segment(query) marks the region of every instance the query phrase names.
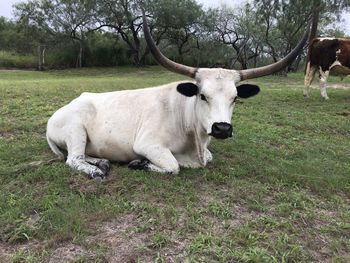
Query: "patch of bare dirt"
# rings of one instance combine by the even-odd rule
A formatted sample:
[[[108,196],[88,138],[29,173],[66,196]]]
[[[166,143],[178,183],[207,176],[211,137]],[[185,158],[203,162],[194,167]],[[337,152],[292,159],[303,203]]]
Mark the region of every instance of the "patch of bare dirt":
[[[3,263],[10,262],[11,257],[13,253],[13,249],[9,246],[8,245],[3,243],[4,242],[0,242],[0,255],[1,255],[0,259],[0,263]]]
[[[154,262],[158,254],[169,263],[182,262],[185,257],[186,248],[191,239],[184,234],[180,239],[176,230],[169,226],[163,226],[163,230],[167,235],[170,241],[165,247],[161,248],[152,247],[151,237],[155,234],[155,229],[152,227],[145,231],[140,232],[136,229],[140,224],[142,219],[138,218],[133,214],[126,214],[119,218],[108,222],[100,223],[96,230],[97,234],[88,237],[84,242],[86,247],[91,247],[98,246],[105,248],[104,257],[108,263],[116,263],[123,262],[127,263],[136,262],[140,260],[143,262]],[[177,225],[179,227],[187,222],[187,217],[182,215],[178,218]],[[149,219],[150,225],[156,219]]]
[[[350,89],[350,83],[327,83],[327,88],[340,89],[346,90]],[[315,89],[319,89],[319,86],[317,82],[314,83],[314,84],[310,86],[310,88]]]
[[[15,139],[17,135],[15,134],[17,133],[9,132],[1,132],[0,130],[0,138],[5,139]]]
[[[28,255],[32,252],[41,250],[43,247],[43,243],[42,243],[38,241],[34,240],[29,242],[18,244],[13,245],[0,241],[0,263],[5,263],[12,262],[11,259],[15,254],[19,254]]]
[[[343,89],[345,90],[350,89],[350,83],[329,83],[328,82],[327,87],[335,89]]]
[[[88,251],[84,248],[80,246],[69,243],[66,244],[56,249],[52,252],[47,262],[50,263],[55,263],[70,262],[76,260],[77,258],[81,258],[86,260],[90,258],[94,260],[95,254],[93,253]]]
[[[45,248],[50,248],[50,253],[42,259],[42,262],[53,263],[72,262],[78,260],[92,260],[99,256],[97,252],[100,248],[105,249],[103,257],[108,263],[131,262],[135,262],[142,256],[147,256],[147,254],[143,255],[142,248],[145,248],[148,239],[149,233],[136,233],[137,219],[132,213],[111,221],[98,223],[96,227],[96,235],[92,235],[87,238],[82,245],[73,244],[71,240],[65,240],[56,244],[48,244],[48,242],[31,241],[21,244],[11,245],[0,241],[0,263],[6,263],[11,262],[11,257],[16,254],[21,253],[25,256],[33,253],[41,251]]]
[[[174,241],[172,244],[167,246],[166,248],[162,249],[161,253],[162,257],[166,260],[164,261],[170,263],[175,263],[186,262],[185,257],[186,259],[186,249],[190,241],[190,239],[184,238],[186,239],[178,240]],[[149,261],[153,261],[155,260],[151,260]]]
[[[165,225],[163,229],[168,235],[170,242],[165,248],[156,248],[151,245],[151,238],[155,233],[156,230],[152,227],[145,231],[139,231],[138,228],[142,223],[143,219],[139,218],[134,214],[130,213],[108,221],[100,220],[94,225],[95,233],[87,237],[80,245],[74,244],[69,237],[59,240],[55,237],[56,243],[50,243],[50,241],[30,241],[25,243],[12,246],[5,243],[0,243],[0,254],[1,256],[0,263],[6,263],[11,262],[11,256],[22,251],[24,255],[28,255],[45,250],[50,252],[48,255],[41,259],[41,262],[50,263],[73,262],[78,260],[89,261],[102,257],[105,262],[113,263],[126,262],[124,263],[141,261],[146,262],[153,262],[159,253],[168,262],[182,262],[185,257],[185,250],[191,238],[185,235],[179,239],[176,229]],[[187,218],[185,214],[178,219],[177,226],[186,224]],[[149,219],[151,226],[155,219]]]
[[[144,233],[136,233],[135,228],[137,219],[134,214],[129,214],[118,219],[108,222],[106,222],[97,227],[97,235],[88,237],[85,242],[87,246],[95,246],[97,245],[108,248],[104,256],[108,262],[112,263],[127,262],[136,262],[136,261],[142,253],[141,248],[146,245],[147,235]]]

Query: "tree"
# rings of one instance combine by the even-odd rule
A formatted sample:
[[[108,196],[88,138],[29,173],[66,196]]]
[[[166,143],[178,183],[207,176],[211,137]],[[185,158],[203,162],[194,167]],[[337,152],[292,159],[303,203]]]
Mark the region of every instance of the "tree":
[[[170,43],[177,46],[180,57],[187,52],[184,47],[192,38],[195,34],[194,23],[197,22],[201,14],[201,7],[193,0],[181,0],[177,1],[167,0],[147,0],[142,3],[147,12],[148,17],[154,17],[150,24],[150,29],[157,45],[165,35]],[[99,25],[99,29],[107,27],[116,31],[118,35],[128,45],[133,64],[137,66],[143,65],[147,54],[149,53],[148,48],[143,44],[142,37],[142,14],[140,1],[136,0],[101,0],[97,2],[97,11],[95,14],[95,18]]]
[[[348,0],[332,1],[334,0],[315,0],[311,1],[289,0],[255,0],[256,12],[260,20],[258,24],[264,33],[261,39],[266,46],[264,51],[271,56],[274,62],[276,61],[281,57],[288,53],[293,47],[302,34],[304,29],[311,19],[312,24],[310,38],[308,39],[312,39],[317,36],[317,28],[319,24],[323,24],[322,28],[326,28],[327,25],[335,21],[340,17],[339,15],[343,8],[349,7],[350,3]],[[288,67],[287,71],[297,68],[297,65],[300,61],[300,55],[296,60],[296,64]]]
[[[21,24],[14,21],[8,20],[4,17],[0,17],[0,50],[15,51],[24,54],[28,54],[33,53],[33,46],[36,46],[41,38],[42,38],[43,34],[38,28],[31,26]]]
[[[92,23],[91,19],[94,5],[94,1],[84,0],[77,1],[73,0],[31,0],[27,2],[22,2],[16,5],[15,6],[15,15],[20,22],[35,26],[44,30],[51,36],[59,36],[67,37],[73,41],[78,43],[79,48],[76,63],[76,67],[82,67],[83,61],[83,48],[85,39],[85,35],[88,30],[88,26]],[[47,38],[43,41],[46,42]]]
[[[250,60],[254,59],[254,66],[256,66],[256,59],[260,53],[259,41],[254,40],[256,35],[255,32],[255,17],[250,5],[246,5],[241,8],[231,8],[224,5],[219,8],[209,10],[206,22],[207,27],[213,40],[217,42],[228,46],[232,48],[234,53],[235,54],[228,59],[231,61],[229,67],[232,68],[237,61],[240,65],[241,69],[247,69]]]
[[[180,0],[176,1],[170,0],[154,0],[151,7],[156,28],[154,31],[161,31],[165,38],[168,40],[169,44],[175,46],[179,56],[178,61],[183,62],[184,54],[185,54],[191,51],[191,49],[199,47],[198,38],[203,15],[203,8],[194,0]]]
[[[263,47],[263,52],[271,57],[274,62],[278,61],[280,58],[285,56],[294,47],[306,28],[312,12],[312,2],[293,0],[262,0],[260,1],[255,1],[257,21],[258,32],[261,32],[260,37]],[[292,64],[288,66],[287,71],[297,68],[297,65]],[[300,58],[295,61],[299,62]]]
[[[345,10],[350,8],[350,1],[348,0],[340,0],[336,1],[328,0],[313,0],[312,3],[312,23],[310,35],[309,40],[309,42],[318,35],[318,26],[320,22],[324,24],[328,24],[333,22],[339,19],[341,12]]]
[[[115,30],[122,40],[126,42],[130,50],[131,55],[132,59],[134,65],[138,66],[142,64],[141,43],[140,36],[140,30],[142,29],[141,12],[140,6],[136,0],[101,0],[96,2],[95,21],[99,24],[98,28],[102,28],[107,27]]]

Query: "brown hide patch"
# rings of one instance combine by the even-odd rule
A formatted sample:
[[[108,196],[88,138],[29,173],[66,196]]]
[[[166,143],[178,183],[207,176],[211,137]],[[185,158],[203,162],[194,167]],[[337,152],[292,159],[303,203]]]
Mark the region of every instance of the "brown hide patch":
[[[336,60],[337,53],[336,55],[337,50],[339,50],[339,40],[337,39],[314,39],[311,43],[309,49],[310,47],[309,57],[310,55],[310,62],[311,66],[316,65],[317,67],[321,66],[322,70],[325,71],[329,70],[330,67]]]
[[[344,66],[348,68],[350,68],[350,40],[339,40],[340,49],[341,51],[338,55],[338,61]]]
[[[346,75],[350,75],[350,68],[339,65],[334,65],[336,66],[332,66],[331,71],[331,72],[333,75],[337,75],[343,77],[348,76]]]

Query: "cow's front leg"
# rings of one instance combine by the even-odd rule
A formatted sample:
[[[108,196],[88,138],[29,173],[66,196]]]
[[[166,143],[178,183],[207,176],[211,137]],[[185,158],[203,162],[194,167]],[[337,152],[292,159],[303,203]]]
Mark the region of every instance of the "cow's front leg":
[[[326,87],[327,89],[327,80],[329,75],[329,71],[327,71],[323,72],[321,68],[320,71],[320,85],[321,97],[326,100],[330,99],[329,98],[327,94]]]
[[[205,151],[204,155],[205,153],[205,159],[206,163],[208,163],[212,161],[213,159],[212,153],[209,151],[210,150],[206,148]]]
[[[86,157],[85,152],[87,139],[87,135],[85,129],[80,125],[78,125],[69,127],[68,134],[66,141],[68,154],[66,162],[67,165],[75,169],[77,169],[87,174],[89,177],[99,181],[103,179],[106,174],[106,171],[103,171],[98,167],[88,162],[89,158],[90,157]],[[90,159],[91,163],[92,161],[94,160]]]
[[[88,156],[86,156],[85,159],[88,163],[97,166],[102,170],[106,175],[110,169],[110,162],[106,159],[95,158]]]
[[[310,62],[308,62],[305,75],[304,82],[304,92],[303,90],[304,97],[308,98],[309,96],[309,92],[310,86],[313,80],[315,74],[317,70],[317,67],[313,66],[310,66]]]
[[[169,149],[163,147],[159,145],[153,144],[146,144],[139,142],[141,143],[135,143],[134,148],[135,153],[146,158],[146,160],[140,160],[142,161],[137,160],[135,164],[143,166],[145,170],[155,171],[156,172],[164,173],[179,174],[179,165],[177,161]],[[129,166],[132,165],[134,161],[129,164]]]

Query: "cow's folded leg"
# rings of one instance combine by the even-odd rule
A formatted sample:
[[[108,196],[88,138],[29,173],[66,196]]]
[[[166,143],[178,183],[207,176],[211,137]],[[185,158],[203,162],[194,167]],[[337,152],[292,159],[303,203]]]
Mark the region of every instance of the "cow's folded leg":
[[[93,179],[100,180],[104,178],[105,176],[105,174],[101,169],[94,165],[90,164],[85,160],[85,156],[84,155],[81,155],[77,156],[68,156],[66,163],[66,164],[72,168],[76,169],[83,172]]]
[[[88,163],[97,166],[102,170],[106,175],[110,169],[110,164],[109,160],[105,159],[95,158],[88,156],[86,156],[85,159]]]
[[[131,161],[128,165],[128,168],[134,170],[148,170],[148,166],[150,163],[150,161],[146,159],[141,159],[143,160],[135,160]]]
[[[153,171],[162,173],[179,174],[179,165],[176,159],[170,151],[170,150],[159,145],[152,145],[139,143],[135,143],[134,147],[134,151],[139,155],[144,156],[150,162],[146,166],[146,170]]]

